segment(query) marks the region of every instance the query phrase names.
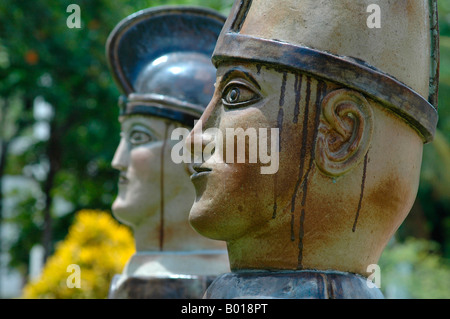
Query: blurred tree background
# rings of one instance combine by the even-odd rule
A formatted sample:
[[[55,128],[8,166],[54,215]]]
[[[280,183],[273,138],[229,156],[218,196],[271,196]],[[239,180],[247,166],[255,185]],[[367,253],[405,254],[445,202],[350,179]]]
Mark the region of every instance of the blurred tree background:
[[[110,163],[119,141],[119,133],[117,100],[119,93],[112,80],[105,58],[105,45],[107,37],[117,23],[131,13],[152,6],[178,4],[206,6],[227,14],[234,0],[140,0],[118,1],[96,0],[48,0],[28,1],[2,0],[0,5],[0,229],[1,269],[6,267],[20,272],[25,284],[30,276],[30,252],[36,244],[43,245],[44,261],[55,253],[56,244],[66,238],[76,212],[86,209],[109,210],[116,193],[117,173],[111,168]],[[439,0],[440,19],[441,69],[439,104],[440,119],[435,141],[425,146],[421,180],[417,200],[410,214],[384,253],[380,262],[384,291],[387,297],[427,298],[432,297],[450,298],[450,287],[438,285],[438,281],[449,282],[450,236],[450,0]],[[81,9],[81,28],[69,29],[66,22],[71,12],[65,12],[69,4],[78,4]],[[0,278],[0,294],[6,284],[6,270]],[[399,282],[399,274],[408,273],[412,279]]]
[[[108,36],[117,23],[130,14],[150,6],[180,4],[202,5],[227,12],[232,4],[231,0],[187,1],[134,0],[130,1],[84,0],[47,0],[29,1],[1,0],[0,5],[0,229],[1,266],[20,271],[25,284],[30,276],[30,251],[37,244],[43,245],[44,263],[54,252],[54,245],[65,238],[76,212],[85,209],[109,210],[117,190],[117,175],[110,164],[119,141],[120,128],[117,119],[118,113],[117,100],[120,93],[113,82],[105,57],[105,44]],[[69,4],[77,4],[81,10],[81,28],[68,28],[66,21],[73,11],[67,12]],[[8,284],[0,275],[0,289]]]

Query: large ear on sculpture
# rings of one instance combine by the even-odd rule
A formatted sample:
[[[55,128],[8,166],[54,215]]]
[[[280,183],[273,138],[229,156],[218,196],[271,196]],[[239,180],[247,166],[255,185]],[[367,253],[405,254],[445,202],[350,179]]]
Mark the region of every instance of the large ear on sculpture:
[[[322,111],[315,153],[315,161],[320,170],[327,175],[335,177],[341,176],[355,167],[363,160],[370,146],[373,130],[373,115],[371,106],[364,96],[356,91],[345,89],[338,89],[328,94],[323,100],[321,106]]]

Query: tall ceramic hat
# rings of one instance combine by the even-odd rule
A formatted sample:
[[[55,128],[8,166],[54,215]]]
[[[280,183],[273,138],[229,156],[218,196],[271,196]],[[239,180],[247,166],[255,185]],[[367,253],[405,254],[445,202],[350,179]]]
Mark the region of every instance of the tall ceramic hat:
[[[438,29],[436,0],[411,0],[405,1],[381,0],[237,0],[234,5],[218,41],[213,57],[213,62],[217,65],[228,59],[242,59],[273,64],[302,71],[323,78],[364,93],[397,114],[415,128],[425,142],[432,141],[438,120],[437,107],[437,96],[439,61]],[[373,3],[379,7],[380,28],[369,28],[370,8]]]
[[[175,6],[164,6],[140,11],[127,17],[116,26],[109,36],[106,46],[107,59],[115,81],[124,95],[120,98],[121,115],[140,114],[156,116],[170,119],[192,126],[194,120],[200,117],[213,94],[216,70],[211,62],[211,57],[218,37],[226,18],[213,10],[199,7]]]

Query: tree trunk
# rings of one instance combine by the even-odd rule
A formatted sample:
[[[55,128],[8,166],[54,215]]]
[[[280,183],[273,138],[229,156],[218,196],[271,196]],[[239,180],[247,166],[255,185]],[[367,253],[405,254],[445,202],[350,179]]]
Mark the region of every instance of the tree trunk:
[[[55,129],[54,123],[52,121],[51,127],[50,138],[47,145],[47,149],[46,153],[49,161],[49,171],[46,180],[44,184],[45,204],[44,211],[44,225],[42,242],[44,249],[44,263],[46,262],[47,258],[51,255],[53,247],[52,244],[53,237],[52,226],[53,222],[51,214],[51,209],[53,201],[53,198],[51,193],[53,188],[56,174],[60,168],[61,151],[61,147],[59,137],[59,130]]]

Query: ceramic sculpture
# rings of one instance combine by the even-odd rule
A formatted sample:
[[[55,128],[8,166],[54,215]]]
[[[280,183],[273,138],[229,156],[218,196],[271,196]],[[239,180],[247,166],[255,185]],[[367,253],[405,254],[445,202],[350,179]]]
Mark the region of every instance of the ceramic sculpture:
[[[111,33],[106,46],[108,62],[115,80],[123,95],[120,100],[121,139],[112,163],[112,167],[120,171],[118,195],[112,206],[114,217],[131,227],[135,235],[136,252],[128,262],[122,274],[115,277],[111,285],[109,298],[201,298],[207,286],[217,275],[229,271],[228,260],[224,243],[202,237],[189,226],[188,216],[195,194],[194,189],[189,179],[189,166],[172,162],[171,155],[172,144],[171,133],[176,128],[182,127],[191,129],[202,113],[214,91],[215,69],[210,59],[218,35],[225,19],[215,11],[201,8],[164,6],[139,11],[120,22]]]
[[[368,23],[370,0],[246,0],[236,1],[219,37],[212,59],[217,69],[216,90],[208,106],[187,140],[187,146],[210,156],[193,166],[196,172],[191,178],[196,188],[196,200],[190,212],[190,222],[197,231],[207,237],[227,241],[231,272],[216,279],[206,292],[205,298],[383,298],[381,291],[369,284],[368,279],[384,248],[408,214],[415,199],[418,187],[423,145],[432,140],[438,119],[436,105],[438,68],[437,19],[436,2],[425,0],[403,1],[378,1],[381,17],[381,28],[371,28]],[[262,169],[268,165],[261,152],[256,160],[250,156],[255,145],[254,132],[258,132],[258,149],[270,150],[278,159],[276,173],[264,174]],[[246,140],[240,149],[236,140]],[[275,142],[278,148],[269,147]]]

